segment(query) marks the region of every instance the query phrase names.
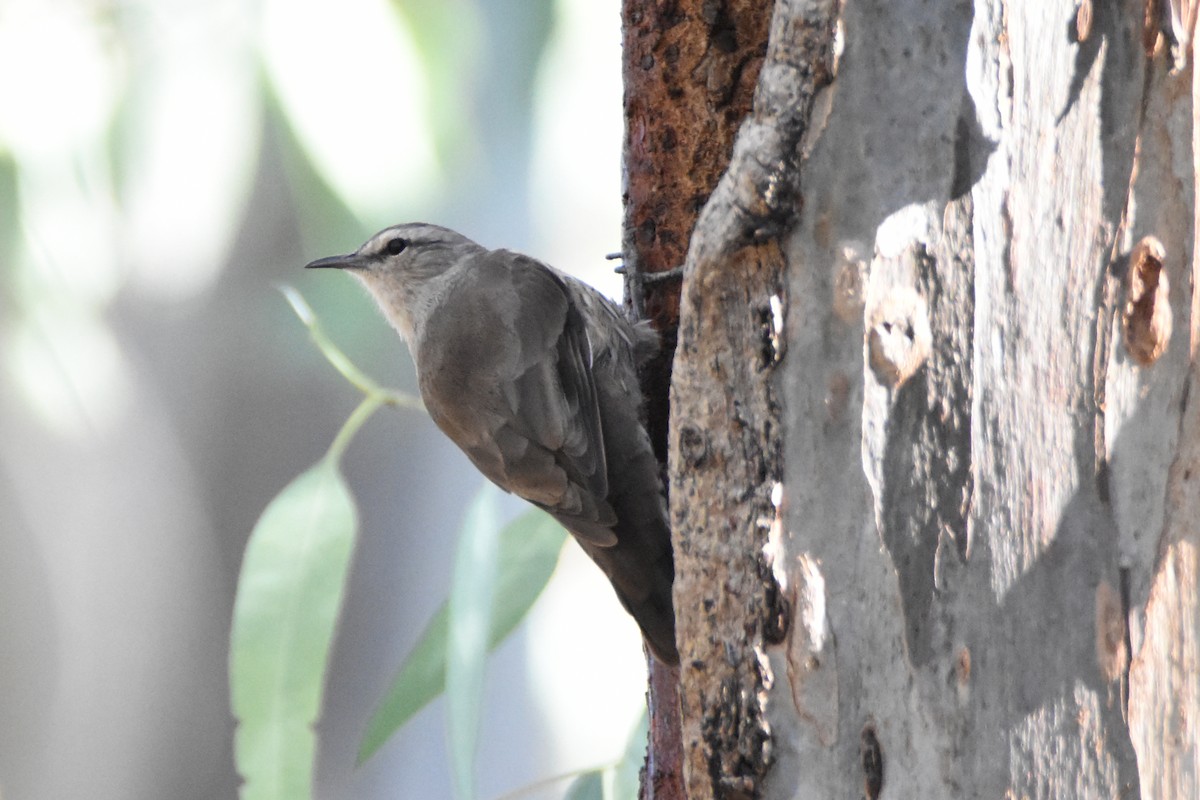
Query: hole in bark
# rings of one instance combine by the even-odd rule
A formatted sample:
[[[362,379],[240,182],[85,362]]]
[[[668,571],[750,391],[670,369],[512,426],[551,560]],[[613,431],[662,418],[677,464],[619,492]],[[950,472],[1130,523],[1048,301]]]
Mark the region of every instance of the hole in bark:
[[[765,643],[775,645],[783,643],[786,639],[788,631],[790,618],[790,605],[772,577],[768,575],[767,582],[766,601],[768,612],[765,618],[762,635]]]
[[[1169,300],[1169,282],[1164,267],[1165,249],[1155,237],[1144,237],[1130,255],[1125,278],[1125,290],[1126,300],[1122,317],[1124,340],[1130,356],[1142,366],[1152,365],[1167,349],[1173,325],[1172,313]]]
[[[1092,0],[1084,0],[1078,6],[1072,33],[1074,42],[1079,43],[1086,42],[1089,38],[1091,33],[1094,17],[1092,4]]]
[[[737,51],[737,42],[736,33],[731,27],[714,31],[712,39],[714,46],[720,51],[726,53],[731,53]]]
[[[864,794],[867,800],[875,800],[879,797],[883,783],[883,773],[884,765],[882,751],[873,723],[869,723],[863,728],[860,738],[860,754],[863,777]]]
[[[890,388],[899,387],[922,366],[928,357],[932,342],[925,300],[912,288],[898,287],[889,292],[871,311],[868,338],[870,363],[879,381]]]
[[[655,237],[657,232],[657,225],[653,219],[646,219],[637,227],[637,234],[640,244],[647,246],[653,243]]]

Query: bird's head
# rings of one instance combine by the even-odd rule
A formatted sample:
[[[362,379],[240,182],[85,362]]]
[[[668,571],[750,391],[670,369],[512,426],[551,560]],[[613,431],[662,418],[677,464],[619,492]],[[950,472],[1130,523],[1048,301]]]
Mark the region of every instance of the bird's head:
[[[451,266],[463,252],[477,246],[467,238],[448,228],[425,223],[405,223],[392,226],[377,233],[352,253],[322,258],[306,264],[306,268],[334,268],[350,270],[367,284],[387,277],[404,282],[418,281],[436,276]]]
[[[406,223],[389,227],[374,235],[353,253],[322,258],[309,263],[305,268],[335,268],[348,271],[361,281],[375,298],[384,313],[402,335],[411,343],[414,326],[419,326],[425,312],[436,300],[433,279],[446,273],[471,253],[482,248],[466,237],[450,229],[426,223]]]

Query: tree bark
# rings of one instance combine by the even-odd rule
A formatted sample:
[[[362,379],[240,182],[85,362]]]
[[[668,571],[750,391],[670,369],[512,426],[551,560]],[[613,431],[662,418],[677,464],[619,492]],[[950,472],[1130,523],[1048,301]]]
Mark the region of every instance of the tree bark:
[[[703,211],[688,249],[672,390],[670,464],[686,781],[688,797],[1200,797],[1200,304],[1195,201],[1200,146],[1190,65],[1177,3],[1056,3],[778,0],[752,114],[741,127],[731,164]]]
[[[654,277],[681,266],[698,212],[727,166],[736,129],[747,113],[765,48],[770,6],[753,0],[679,0],[663,3],[623,0],[623,76],[625,88],[625,213],[623,251],[627,296],[638,317],[650,320],[664,341],[661,353],[641,374],[649,431],[661,463],[667,458],[668,395],[678,322],[680,282]],[[647,800],[674,800],[684,798],[677,672],[651,659],[648,698],[650,726],[647,758],[641,796]]]
[[[781,471],[780,406],[773,377],[782,354],[778,317],[782,309],[784,259],[777,241],[795,216],[799,149],[816,96],[833,78],[834,3],[779,2],[775,8],[767,54],[750,116],[738,135],[730,167],[705,206],[692,237],[686,263],[672,389],[669,469],[676,564],[676,618],[681,660],[681,690],[686,788],[689,797],[758,797],[772,757],[766,699],[772,678],[764,648],[783,637],[783,607],[763,552],[776,512]]]

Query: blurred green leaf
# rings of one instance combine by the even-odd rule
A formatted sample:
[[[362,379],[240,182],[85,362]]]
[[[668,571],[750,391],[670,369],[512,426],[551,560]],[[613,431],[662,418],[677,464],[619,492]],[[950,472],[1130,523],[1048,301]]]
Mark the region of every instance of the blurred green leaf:
[[[128,83],[120,94],[111,142],[120,207],[120,262],[135,278],[139,294],[150,292],[176,301],[201,293],[216,280],[241,229],[259,163],[263,122],[260,71],[237,37],[222,35],[230,21],[221,15],[192,14],[187,23],[166,16],[152,26],[130,14],[118,14],[124,54],[140,67],[125,73]],[[181,46],[181,31],[188,30],[188,41],[205,42],[204,47]],[[163,201],[186,193],[186,202]]]
[[[16,213],[0,214],[0,298],[7,303],[13,303],[13,283],[16,277],[16,256],[22,241],[20,215]],[[0,207],[14,210],[18,208],[17,179],[17,168],[11,154],[5,151],[3,141],[0,141]]]
[[[257,29],[263,73],[288,120],[288,126],[322,179],[356,215],[374,229],[411,215],[428,202],[429,195],[439,184],[432,131],[423,101],[429,90],[409,26],[382,2],[338,4],[336,15],[320,4],[269,1],[262,3]],[[370,124],[347,126],[345,121],[361,119],[366,108],[371,108]],[[403,97],[404,103],[378,104],[381,96]],[[320,56],[315,58],[311,42],[320,41]],[[403,176],[402,191],[397,191],[397,176]]]
[[[267,507],[251,535],[244,556],[235,605],[231,638],[230,675],[233,713],[239,722],[235,743],[235,761],[244,782],[240,792],[241,800],[300,800],[311,796],[315,743],[314,725],[320,710],[328,654],[343,595],[344,585],[357,524],[355,507],[333,457],[326,457],[289,484]]]
[[[639,791],[640,775],[645,760],[648,732],[648,715],[644,710],[629,736],[621,760],[615,765],[612,792],[612,800],[637,800]]]
[[[604,790],[604,768],[598,768],[581,774],[571,783],[564,796],[564,800],[607,800]]]
[[[262,87],[264,122],[264,146],[279,157],[287,182],[288,195],[300,218],[298,230],[300,248],[303,252],[317,255],[343,251],[365,239],[373,230],[368,223],[358,219],[354,212],[328,183],[314,164],[298,135],[275,88],[268,80]],[[340,305],[346,305],[349,298],[366,301],[360,288],[352,281],[327,280],[322,282],[330,287],[344,287],[340,292],[335,288],[326,289],[342,295]]]
[[[489,633],[489,650],[507,637],[524,617],[544,588],[553,572],[566,536],[565,532],[555,520],[541,510],[531,509],[509,523],[500,534],[497,561],[496,587]],[[385,699],[371,719],[360,749],[359,762],[366,761],[396,730],[445,689],[448,607],[444,602],[434,615],[393,682]]]
[[[475,797],[474,774],[474,755],[476,750],[492,607],[497,569],[498,542],[500,529],[498,504],[499,490],[487,481],[468,506],[460,533],[448,602],[448,635],[446,643],[446,693],[450,758],[455,787],[460,798],[471,800]]]
[[[467,151],[472,146],[471,99],[478,77],[485,32],[477,2],[473,0],[444,0],[434,3],[423,0],[392,0],[391,4],[410,27],[429,85],[426,103],[434,133],[435,146],[440,163],[452,166],[456,160],[473,161]]]
[[[377,751],[395,731],[402,727],[409,719],[443,691],[445,687],[445,661],[448,626],[447,608],[444,601],[433,617],[394,680],[385,699],[372,717],[360,747],[358,759],[361,764]]]
[[[644,764],[648,731],[648,717],[644,711],[630,734],[620,760],[615,763],[581,773],[574,780],[564,796],[566,800],[638,800],[640,785],[641,771]]]

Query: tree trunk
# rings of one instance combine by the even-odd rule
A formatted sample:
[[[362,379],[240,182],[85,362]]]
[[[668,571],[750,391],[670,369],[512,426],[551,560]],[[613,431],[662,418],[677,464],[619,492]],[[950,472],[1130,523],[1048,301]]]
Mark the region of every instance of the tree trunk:
[[[625,213],[623,251],[627,295],[639,317],[651,320],[665,344],[657,358],[643,370],[642,385],[651,437],[661,462],[667,458],[668,394],[678,321],[680,286],[678,278],[661,278],[682,265],[696,217],[727,165],[738,125],[750,109],[752,93],[765,50],[770,7],[755,0],[732,0],[720,4],[705,0],[680,0],[664,3],[623,0],[623,76],[625,88]],[[680,800],[684,797],[677,672],[651,659],[648,704],[650,715],[649,747],[641,795],[646,800]]]
[[[1197,291],[1195,179],[1200,148],[1187,40],[1189,9],[1164,3],[1046,3],[778,0],[752,112],[743,124],[728,169],[700,214],[687,256],[671,397],[670,462],[685,780],[689,797],[1200,797],[1200,295]]]

